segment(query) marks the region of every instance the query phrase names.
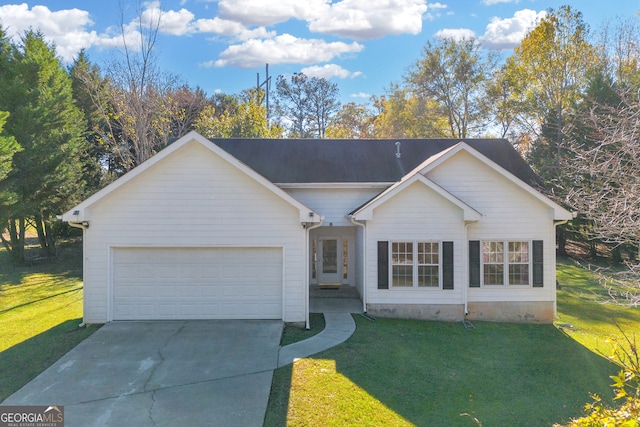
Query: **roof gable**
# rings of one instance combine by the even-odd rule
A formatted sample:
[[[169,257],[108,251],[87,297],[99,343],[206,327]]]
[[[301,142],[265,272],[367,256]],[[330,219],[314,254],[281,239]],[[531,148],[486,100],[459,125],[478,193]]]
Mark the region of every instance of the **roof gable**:
[[[390,200],[397,194],[417,182],[421,183],[463,211],[463,219],[466,221],[477,221],[481,219],[482,215],[477,211],[421,174],[417,173],[413,173],[408,175],[399,182],[393,185],[365,204],[350,214],[355,220],[369,220],[373,219],[374,209]]]
[[[458,153],[464,151],[493,170],[512,183],[541,202],[553,209],[555,220],[569,220],[574,218],[574,214],[565,209],[532,187],[532,185],[524,181],[494,161],[464,142],[460,142],[454,146],[426,160],[411,173],[417,173],[426,176],[431,171],[441,166]]]
[[[299,210],[299,217],[301,222],[320,222],[320,215],[297,200],[249,167],[193,130],[167,147],[140,165],[130,171],[112,183],[100,190],[59,217],[64,221],[77,223],[88,220],[85,214],[85,210],[100,200],[112,194],[125,185],[148,171],[168,157],[192,144],[199,144],[217,155],[281,198]]]

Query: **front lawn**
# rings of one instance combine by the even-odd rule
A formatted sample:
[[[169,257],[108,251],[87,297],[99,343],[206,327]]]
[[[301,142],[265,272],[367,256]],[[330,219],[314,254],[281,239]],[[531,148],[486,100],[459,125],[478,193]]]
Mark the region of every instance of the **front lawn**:
[[[569,261],[560,261],[558,278],[563,287],[558,293],[559,321],[565,326],[506,324],[476,322],[473,330],[466,330],[462,324],[391,319],[378,319],[375,323],[356,315],[357,329],[353,337],[344,344],[276,371],[265,426],[415,425],[428,426],[503,426],[507,425],[548,426],[580,416],[585,403],[590,402],[590,393],[597,393],[609,400],[612,396],[610,375],[617,373],[617,368],[597,353],[596,344],[603,351],[609,351],[607,340],[620,335],[615,322],[628,331],[640,331],[640,315],[638,311],[604,304],[593,296],[599,290],[591,275]]]
[[[11,264],[8,253],[4,249],[0,251],[0,402],[27,383],[96,330],[96,327],[82,328],[77,327],[82,321],[82,264],[81,243],[67,244],[61,250],[59,260],[30,266],[19,266]]]
[[[611,399],[610,376],[618,370],[596,351],[609,352],[609,341],[622,337],[618,327],[631,332],[640,330],[640,310],[618,307],[604,303],[606,296],[588,271],[567,260],[558,260],[558,279],[562,287],[558,292],[559,317],[555,325],[526,325],[477,322],[473,330],[466,330],[462,324],[391,319],[370,320],[356,315],[357,331],[351,339],[339,346],[276,371],[265,426],[393,425],[460,426],[549,425],[582,415],[583,405],[590,401],[589,393],[596,393]],[[76,242],[63,248],[59,262],[29,266],[12,266],[4,249],[0,253],[0,402],[33,378],[94,331],[96,327],[78,328],[82,315],[81,246]],[[288,328],[284,339],[290,342],[308,337],[322,329],[324,319],[313,317],[311,332]]]

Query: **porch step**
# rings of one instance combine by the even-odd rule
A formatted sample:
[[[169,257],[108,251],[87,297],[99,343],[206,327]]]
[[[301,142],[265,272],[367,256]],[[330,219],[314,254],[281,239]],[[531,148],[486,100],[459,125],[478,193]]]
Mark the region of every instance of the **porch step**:
[[[360,294],[356,288],[348,285],[334,286],[330,287],[326,287],[315,285],[311,285],[309,293],[310,298],[343,298],[360,299]]]

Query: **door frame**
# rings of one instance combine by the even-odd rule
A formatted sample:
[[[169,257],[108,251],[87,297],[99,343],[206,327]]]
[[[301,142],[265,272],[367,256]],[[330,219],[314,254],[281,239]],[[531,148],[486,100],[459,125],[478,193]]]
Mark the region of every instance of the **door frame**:
[[[320,250],[320,241],[333,239],[337,240],[338,264],[337,280],[330,283],[345,285],[355,286],[356,282],[356,232],[355,227],[321,227],[318,229],[312,230],[312,234],[309,239],[309,285],[318,285],[322,282],[319,274],[321,266],[321,260],[319,260]],[[345,241],[346,243],[346,262],[347,278],[344,277],[344,272],[345,262],[344,255]]]

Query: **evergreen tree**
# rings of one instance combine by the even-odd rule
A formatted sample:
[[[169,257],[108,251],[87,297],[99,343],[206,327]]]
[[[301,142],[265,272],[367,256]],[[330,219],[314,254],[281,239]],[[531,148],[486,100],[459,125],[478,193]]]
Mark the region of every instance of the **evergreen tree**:
[[[55,217],[82,197],[84,186],[82,171],[86,154],[83,133],[86,128],[82,112],[75,105],[72,95],[71,79],[55,55],[55,47],[46,43],[41,33],[30,31],[24,35],[21,46],[12,45],[8,57],[3,63],[6,67],[0,80],[0,109],[10,112],[5,129],[24,149],[13,156],[13,166],[3,183],[16,195],[17,201],[11,209],[7,226],[10,237],[10,248],[16,260],[23,260],[25,229],[30,221],[35,228],[44,254],[48,256],[55,255],[56,232],[59,227]]]
[[[88,157],[83,169],[88,192],[93,193],[110,181],[117,167],[109,148],[102,136],[109,129],[104,120],[105,114],[101,113],[109,108],[109,93],[112,89],[110,81],[102,76],[99,67],[91,63],[85,52],[82,50],[68,71],[72,80],[73,97],[77,106],[83,112],[86,125],[85,138],[88,148]]]

